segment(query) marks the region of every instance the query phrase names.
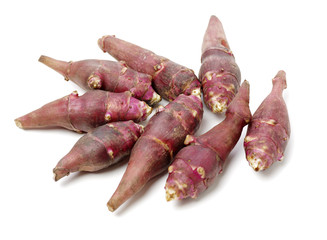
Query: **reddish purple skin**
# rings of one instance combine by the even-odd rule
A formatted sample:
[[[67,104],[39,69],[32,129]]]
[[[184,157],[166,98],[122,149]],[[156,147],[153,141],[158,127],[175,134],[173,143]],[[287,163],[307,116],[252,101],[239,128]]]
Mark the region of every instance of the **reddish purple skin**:
[[[154,93],[152,86],[152,77],[149,75],[135,71],[127,67],[127,65],[121,62],[117,62],[106,60],[99,60],[91,59],[72,62],[67,62],[58,60],[45,56],[41,56],[39,60],[41,62],[53,69],[65,77],[66,80],[71,80],[79,86],[86,90],[99,89],[114,92],[121,92],[130,91],[133,97],[146,101],[151,101]],[[100,80],[97,84],[93,85],[91,81],[94,79]]]
[[[279,71],[273,80],[273,87],[271,92],[264,100],[255,112],[252,120],[248,128],[244,143],[245,150],[247,159],[252,156],[261,159],[262,163],[257,166],[254,166],[254,170],[264,170],[270,167],[274,162],[282,160],[290,135],[291,130],[287,107],[282,95],[283,91],[286,87],[286,75],[284,71]]]
[[[91,131],[79,139],[68,154],[62,158],[54,169],[55,179],[57,181],[72,172],[85,171],[94,172],[106,168],[119,161],[130,154],[130,152],[136,141],[143,131],[143,127],[131,121],[125,121],[123,122],[116,122],[103,125]]]
[[[202,47],[201,66],[199,74],[200,82],[201,80],[204,102],[211,111],[215,111],[213,108],[213,97],[219,96],[219,100],[226,101],[226,107],[228,106],[238,91],[241,80],[241,74],[239,68],[236,63],[234,56],[231,51],[226,38],[221,22],[214,15],[210,19],[204,38]]]
[[[190,145],[181,149],[176,156],[173,163],[169,168],[169,175],[167,179],[165,188],[169,187],[175,188],[179,193],[178,199],[182,199],[190,197],[195,198],[202,192],[208,188],[212,183],[216,176],[222,171],[223,163],[219,158],[217,153],[208,147],[198,144],[194,145]],[[183,191],[179,191],[176,185],[176,180],[184,185]],[[198,171],[199,168],[203,168],[205,172],[204,178]]]
[[[109,210],[113,211],[143,188],[150,179],[166,170],[173,158],[175,153],[181,149],[186,135],[195,133],[199,126],[203,115],[203,108],[201,99],[196,96],[190,95],[191,96],[181,95],[166,106],[163,111],[157,112],[149,121],[144,132],[135,145],[132,150],[129,162],[126,170],[118,187],[108,203]]]
[[[200,82],[192,70],[173,62],[166,58],[159,56],[148,50],[128,42],[124,41],[113,36],[107,35],[98,40],[98,44],[101,49],[120,61],[124,61],[128,66],[137,71],[151,75],[153,78],[153,84],[156,91],[165,99],[171,101],[181,94],[190,95],[195,90],[200,89]]]
[[[204,134],[198,137],[190,136],[186,139],[186,144],[192,143],[194,144],[185,147],[177,153],[175,159],[169,168],[169,175],[166,182],[167,200],[174,198],[182,199],[188,197],[195,198],[212,184],[217,175],[221,173],[226,159],[238,141],[241,135],[243,127],[249,123],[251,118],[251,113],[249,107],[249,84],[245,81],[242,85],[238,93],[230,105],[226,113],[226,118],[220,123]],[[173,189],[175,195],[170,195],[169,189]]]
[[[80,96],[75,92],[62,98],[49,103],[38,109],[15,120],[17,125],[24,129],[61,127],[79,132],[87,132],[97,127],[110,122],[133,120],[137,122],[145,120],[149,114],[150,107],[143,102],[132,97],[130,92],[119,93],[115,93],[99,90],[85,92],[85,95]]]

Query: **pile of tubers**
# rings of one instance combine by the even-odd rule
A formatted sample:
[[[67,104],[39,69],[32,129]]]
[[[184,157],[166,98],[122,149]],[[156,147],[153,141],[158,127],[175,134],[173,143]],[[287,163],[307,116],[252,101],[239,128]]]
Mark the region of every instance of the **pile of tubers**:
[[[167,170],[169,174],[165,186],[167,202],[173,199],[195,198],[210,186],[222,171],[226,159],[240,138],[243,128],[248,125],[244,146],[246,158],[252,168],[257,172],[268,168],[275,162],[283,159],[286,146],[290,136],[290,126],[287,108],[282,95],[283,90],[287,87],[285,71],[279,71],[272,81],[272,91],[264,100],[252,116],[249,106],[249,82],[245,80],[241,83],[241,74],[227,40],[221,23],[216,16],[211,16],[203,41],[199,79],[192,70],[143,48],[109,35],[98,39],[98,46],[118,61],[100,60],[92,59],[74,62],[66,62],[41,55],[40,61],[87,91],[82,97],[75,92],[47,104],[38,109],[14,120],[17,126],[24,129],[48,128],[59,127],[85,134],[78,140],[69,153],[60,160],[53,171],[56,181],[73,172],[82,171],[92,172],[108,167],[129,156],[127,168],[116,190],[107,204],[109,210],[114,211],[143,188],[150,179]],[[194,136],[201,123],[203,116],[203,100],[208,109],[217,114],[225,114],[225,119],[206,133],[199,136]],[[139,123],[147,119],[155,106],[157,111],[149,120],[145,127]],[[165,107],[156,105],[163,99],[170,101]]]

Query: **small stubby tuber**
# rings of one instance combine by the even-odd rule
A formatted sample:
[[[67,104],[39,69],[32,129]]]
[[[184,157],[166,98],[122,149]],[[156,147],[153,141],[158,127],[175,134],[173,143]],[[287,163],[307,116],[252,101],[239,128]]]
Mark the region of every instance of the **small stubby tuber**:
[[[84,135],[78,140],[69,153],[60,160],[53,171],[55,181],[57,181],[63,177],[68,175],[73,172],[81,171],[94,172],[108,167],[120,161],[130,154],[132,148],[139,137],[143,133],[144,127],[130,120],[131,121],[127,121],[108,123],[98,127]]]
[[[110,35],[106,35],[99,39],[98,42],[99,47],[105,52],[107,52],[116,59],[120,61],[124,61],[129,67],[137,71],[151,75],[153,78],[153,85],[155,89],[160,95],[164,99],[171,101],[173,100],[181,94],[189,95],[192,94],[200,94],[200,83],[197,77],[192,70],[176,63],[164,57],[156,55],[156,54],[148,50]]]
[[[169,174],[165,184],[166,196],[167,201],[175,199],[194,198],[198,197],[200,193],[206,190],[214,181],[218,175],[223,171],[223,167],[227,157],[235,146],[239,139],[243,129],[251,120],[251,113],[249,107],[249,85],[247,81],[244,81],[235,97],[229,106],[224,120],[204,134],[197,137],[190,135],[187,136],[184,143],[188,145],[180,150],[175,157],[173,162],[168,169]]]
[[[100,90],[95,90],[93,91],[89,91],[81,96],[75,91],[69,95],[49,103],[36,110],[16,119],[15,122],[17,126],[23,129],[51,128],[60,127],[79,132],[87,132],[97,127],[110,122],[132,120],[136,122],[144,121],[153,109],[144,102],[132,97],[130,92],[116,93]]]
[[[150,75],[138,72],[130,68],[123,62],[117,62],[106,60],[89,59],[78,61],[70,61],[68,62],[55,59],[47,56],[41,55],[39,61],[62,75],[67,81],[71,80],[79,86],[86,90],[90,90],[99,89],[114,92],[121,92],[130,91],[135,98],[145,101],[151,105],[158,103],[161,99],[160,95],[157,94],[152,87],[152,78]]]
[[[226,111],[228,106],[234,97],[240,87],[241,77],[240,69],[236,63],[234,56],[230,49],[222,24],[216,16],[211,16],[207,29],[204,36],[202,47],[201,66],[199,74],[199,79],[202,85],[203,97],[205,103],[210,110],[215,113],[224,112]]]
[[[281,69],[272,80],[273,87],[271,92],[263,101],[253,115],[253,119],[249,125],[246,136],[244,140],[244,146],[247,160],[252,168],[256,171],[261,171],[267,169],[275,162],[283,159],[285,150],[289,139],[291,130],[287,107],[282,95],[283,91],[287,87],[286,78],[286,73]]]
[[[167,106],[161,107],[157,113],[152,116],[145,128],[144,132],[133,147],[126,170],[116,190],[110,199],[107,205],[109,210],[113,211],[138,192],[144,187],[149,180],[166,170],[173,159],[174,155],[182,148],[185,137],[189,134],[194,134],[198,128],[202,119],[203,113],[203,107],[201,99],[198,95],[188,95],[180,94],[175,100],[170,102]]]

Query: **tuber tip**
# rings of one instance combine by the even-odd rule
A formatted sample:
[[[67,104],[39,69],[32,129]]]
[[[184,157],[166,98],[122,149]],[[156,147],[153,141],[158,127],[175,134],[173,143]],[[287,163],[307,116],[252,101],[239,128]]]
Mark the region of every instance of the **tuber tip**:
[[[56,182],[62,178],[69,175],[70,173],[70,171],[66,169],[58,168],[54,168],[53,171],[53,177]]]
[[[283,70],[282,70],[278,71],[278,72],[275,77],[275,78],[279,77],[284,78],[286,78],[286,72]]]
[[[70,71],[71,61],[69,62],[58,60],[52,58],[44,55],[41,55],[38,61],[44,64],[50,68],[56,71],[60,74],[65,77],[65,80],[69,80],[69,78],[68,76]]]
[[[178,199],[178,194],[175,189],[175,188],[170,187],[166,187],[166,201],[169,202],[169,201]]]
[[[203,53],[210,49],[215,48],[221,48],[227,50],[228,52],[230,51],[230,47],[229,45],[221,22],[216,16],[212,15],[210,18],[204,37],[202,47],[202,53]]]
[[[145,103],[146,112],[145,116],[146,114],[146,118],[148,116],[152,113],[153,108],[148,105]]]
[[[104,40],[105,36],[103,36],[103,37],[98,39],[98,42],[97,42],[100,49],[104,52],[105,52],[104,47]]]
[[[284,89],[288,88],[287,87],[286,76],[286,72],[282,70],[280,70],[273,79],[272,82],[273,80],[273,85],[278,85],[275,83],[279,83],[281,84],[281,88]]]
[[[22,124],[20,120],[18,119],[13,120],[15,121],[16,126],[22,129],[24,129]]]
[[[113,206],[110,200],[109,201],[107,204],[107,207],[110,212],[114,212],[116,209],[117,208]]]
[[[43,55],[41,55],[38,60],[39,62],[44,63],[45,62],[47,57]]]
[[[160,95],[155,92],[153,92],[153,95],[149,103],[150,105],[154,105],[161,101],[162,99]]]
[[[227,100],[225,99],[220,99],[218,100],[219,99],[215,100],[211,107],[212,107],[212,112],[215,113],[223,113],[227,111],[228,105]]]
[[[103,52],[106,52],[105,47],[105,42],[106,38],[111,37],[116,37],[113,35],[106,35],[98,39],[98,45]]]
[[[263,163],[262,165],[262,160],[259,158],[254,157],[256,156],[248,156],[247,159],[248,161],[250,166],[257,172],[257,171],[261,171],[265,169]]]

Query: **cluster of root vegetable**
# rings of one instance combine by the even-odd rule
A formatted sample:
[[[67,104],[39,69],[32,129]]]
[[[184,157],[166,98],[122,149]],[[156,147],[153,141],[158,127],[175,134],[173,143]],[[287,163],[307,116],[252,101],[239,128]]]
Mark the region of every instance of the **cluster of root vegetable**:
[[[112,36],[104,36],[98,40],[99,47],[119,61],[99,60],[92,59],[73,62],[60,61],[43,55],[38,60],[86,90],[86,94],[79,96],[76,92],[47,104],[42,107],[15,120],[17,126],[24,129],[60,127],[86,134],[81,137],[66,156],[61,159],[53,171],[56,181],[73,172],[82,171],[97,171],[118,162],[125,157],[129,156],[127,168],[116,190],[107,204],[109,210],[113,211],[142,189],[150,179],[167,170],[169,174],[165,186],[167,200],[191,198],[195,198],[212,184],[223,169],[225,160],[240,138],[243,128],[248,125],[247,133],[243,143],[247,160],[254,170],[259,171],[269,168],[273,163],[282,159],[290,134],[290,127],[286,105],[281,94],[286,87],[285,71],[279,71],[272,81],[273,86],[272,90],[252,116],[249,106],[249,82],[245,80],[241,83],[241,74],[227,41],[221,22],[215,16],[211,16],[203,41],[200,72],[198,77],[190,69],[133,44]],[[203,135],[193,136],[201,122],[203,115],[202,98],[208,109],[217,114],[225,114],[225,119]],[[146,119],[162,97],[170,102],[165,107],[159,106],[144,128],[138,123]]]

